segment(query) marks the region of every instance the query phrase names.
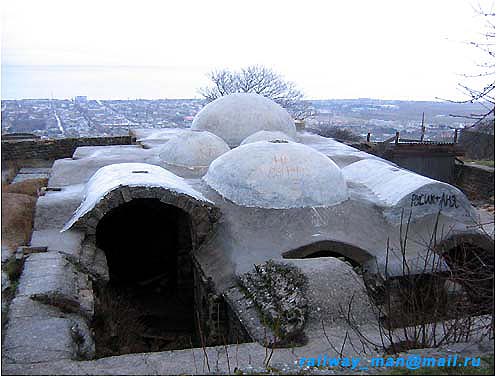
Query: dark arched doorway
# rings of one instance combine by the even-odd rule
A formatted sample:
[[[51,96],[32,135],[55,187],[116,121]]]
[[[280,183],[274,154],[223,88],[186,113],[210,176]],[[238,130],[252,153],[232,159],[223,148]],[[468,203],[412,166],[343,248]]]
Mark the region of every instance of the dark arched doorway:
[[[308,244],[286,252],[282,254],[282,258],[295,259],[313,258],[324,257],[333,257],[342,259],[350,263],[355,268],[361,267],[374,257],[361,248],[343,242],[331,240],[323,240]]]
[[[477,235],[459,235],[443,241],[438,247],[439,251],[442,255],[450,268],[450,279],[463,287],[471,303],[469,311],[476,314],[487,314],[492,312],[494,308],[495,248],[494,241],[485,235]]]
[[[100,331],[100,337],[96,337],[97,354],[101,357],[107,355],[154,351],[189,347],[195,336],[192,259],[191,255],[192,245],[190,216],[182,210],[153,198],[134,199],[108,211],[99,222],[96,228],[96,246],[104,251],[107,259],[110,280],[107,287],[101,289],[97,308],[96,329]]]

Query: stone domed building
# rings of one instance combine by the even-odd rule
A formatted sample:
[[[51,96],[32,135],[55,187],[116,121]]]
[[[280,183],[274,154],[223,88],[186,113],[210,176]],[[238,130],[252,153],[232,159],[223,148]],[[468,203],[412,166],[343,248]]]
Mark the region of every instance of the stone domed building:
[[[208,167],[212,161],[229,150],[228,145],[222,139],[211,133],[206,131],[193,131],[187,130],[173,136],[165,143],[160,148],[159,157],[164,163],[184,167],[190,167],[195,168],[204,167]]]
[[[255,142],[264,141],[272,141],[276,140],[285,141],[295,141],[294,138],[290,137],[284,133],[279,131],[270,131],[262,130],[250,135],[241,142],[241,145]]]
[[[252,134],[261,130],[270,131],[279,131],[284,133],[291,137],[296,136],[296,128],[293,120],[287,111],[273,101],[262,96],[249,93],[237,93],[221,97],[205,106],[195,117],[192,124],[192,130],[204,130],[209,131],[225,140],[232,147],[240,145],[243,140]]]
[[[239,370],[265,359],[266,346],[275,347],[273,361],[298,370],[294,356],[314,356],[318,353],[333,353],[329,341],[341,345],[345,355],[356,355],[361,341],[354,330],[378,342],[379,317],[392,317],[392,313],[382,313],[386,303],[401,303],[387,287],[401,288],[413,279],[437,276],[437,292],[447,298],[467,298],[467,289],[450,281],[451,257],[463,248],[472,248],[480,257],[493,256],[494,241],[475,226],[477,215],[465,195],[456,187],[415,174],[384,160],[328,138],[297,130],[289,113],[272,101],[256,94],[232,94],[207,104],[195,117],[191,130],[135,129],[136,145],[77,148],[73,158],[55,160],[45,195],[38,199],[31,247],[47,251],[28,256],[10,312],[4,343],[5,371],[70,374],[80,368],[89,374],[128,374],[193,373],[192,353],[200,361],[218,351],[210,346],[230,344],[225,351],[232,356],[240,350]],[[94,314],[105,314],[100,320],[121,314],[121,310],[105,316],[109,306],[108,288],[138,314],[140,326],[149,327],[132,335],[133,328],[97,325]],[[137,339],[108,355],[127,355],[95,359],[105,345],[111,345],[123,332]],[[164,353],[132,353],[193,347],[208,348]],[[190,340],[191,344],[167,344],[171,334],[175,340]]]
[[[301,208],[308,207],[328,207],[344,201],[348,199],[347,187],[341,171],[336,164],[324,155],[314,149],[298,143],[282,141],[263,142],[252,143],[235,148],[212,162],[207,173],[204,177],[205,182],[222,196],[236,204],[248,207],[275,209]]]

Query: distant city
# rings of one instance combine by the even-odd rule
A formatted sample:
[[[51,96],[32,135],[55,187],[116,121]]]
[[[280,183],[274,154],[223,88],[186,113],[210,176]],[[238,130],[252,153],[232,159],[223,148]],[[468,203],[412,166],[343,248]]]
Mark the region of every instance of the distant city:
[[[9,133],[31,133],[44,138],[56,138],[125,135],[133,128],[188,128],[194,117],[205,104],[204,100],[194,99],[173,99],[99,100],[89,99],[85,96],[77,96],[72,99],[40,99],[2,100],[1,105],[2,134]],[[308,100],[314,114],[304,122],[309,130],[321,128],[332,127],[346,128],[365,138],[369,132],[373,141],[379,141],[387,139],[399,131],[403,138],[418,139],[421,135],[421,121],[424,112],[425,140],[449,141],[453,139],[454,131],[472,123],[467,119],[455,116],[466,116],[481,110],[477,104],[461,104],[446,102],[379,100],[370,99],[355,99],[351,100]]]

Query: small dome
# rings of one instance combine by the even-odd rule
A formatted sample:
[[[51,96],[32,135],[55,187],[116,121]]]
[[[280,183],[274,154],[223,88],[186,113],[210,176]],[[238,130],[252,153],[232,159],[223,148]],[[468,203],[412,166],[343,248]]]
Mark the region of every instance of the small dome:
[[[241,206],[280,209],[310,207],[324,207],[334,205],[348,199],[347,187],[343,177],[341,171],[335,163],[323,154],[312,148],[299,143],[280,141],[267,142],[263,141],[246,144],[229,151],[212,162],[207,173],[203,178],[206,183],[224,197]]]
[[[212,161],[221,155],[230,150],[227,144],[219,137],[207,131],[202,132],[198,131],[185,130],[169,139],[161,148],[159,153],[159,157],[164,163],[178,166],[189,167],[208,167]]]
[[[296,130],[294,122],[292,118],[288,112],[275,102],[260,95],[249,93],[237,93],[221,97],[205,106],[196,116],[193,121],[192,126],[192,130],[204,130],[212,132],[223,139],[232,147],[238,146],[244,139],[258,131],[280,131],[291,137],[296,136]]]
[[[269,141],[278,140],[289,141],[293,141],[295,140],[291,137],[290,137],[284,133],[279,131],[270,131],[262,130],[264,131],[259,131],[249,136],[242,141],[241,144],[242,145],[255,142],[262,141]]]

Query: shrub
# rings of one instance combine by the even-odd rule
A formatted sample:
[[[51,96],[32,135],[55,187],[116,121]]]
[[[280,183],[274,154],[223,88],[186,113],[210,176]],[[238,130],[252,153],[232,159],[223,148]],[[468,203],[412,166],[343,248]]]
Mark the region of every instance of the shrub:
[[[1,208],[2,222],[2,226],[1,230],[2,234],[2,244],[14,250],[19,246],[28,244],[32,230],[36,198],[25,194],[11,193],[6,193],[2,193],[2,203]]]
[[[4,186],[2,191],[9,193],[14,193],[23,194],[35,197],[37,197],[39,192],[41,188],[47,186],[48,179],[44,178],[45,179],[39,178],[41,179],[31,179],[16,183]]]

